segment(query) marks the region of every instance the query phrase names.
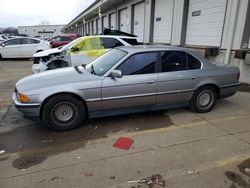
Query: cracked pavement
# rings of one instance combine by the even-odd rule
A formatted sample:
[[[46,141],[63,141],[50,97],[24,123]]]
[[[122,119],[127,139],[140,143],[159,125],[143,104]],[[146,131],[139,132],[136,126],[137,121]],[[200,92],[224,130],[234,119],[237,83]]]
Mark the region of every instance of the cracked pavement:
[[[5,153],[0,156],[0,184],[2,188],[23,187],[82,187],[87,188],[112,187],[117,188],[148,187],[146,184],[128,183],[128,181],[138,180],[156,174],[160,174],[166,182],[165,187],[178,188],[192,188],[197,187],[212,188],[250,188],[250,174],[247,170],[250,166],[250,97],[249,89],[245,88],[232,97],[219,101],[212,112],[203,114],[193,113],[184,108],[165,111],[143,113],[113,117],[89,120],[78,129],[67,132],[53,132],[45,128],[42,124],[24,119],[11,104],[10,95],[13,90],[16,80],[31,73],[31,61],[22,60],[0,61],[0,150],[4,149]],[[120,137],[129,137],[135,141],[129,150],[121,150],[113,147],[113,143]],[[155,185],[152,187],[161,187]]]

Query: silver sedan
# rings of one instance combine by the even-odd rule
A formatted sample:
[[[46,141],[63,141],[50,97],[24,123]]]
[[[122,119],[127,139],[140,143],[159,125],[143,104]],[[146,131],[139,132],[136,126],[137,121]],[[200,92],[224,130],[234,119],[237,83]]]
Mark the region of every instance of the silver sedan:
[[[18,81],[12,96],[16,108],[23,113],[25,117],[33,118],[40,120],[48,127],[54,130],[67,130],[75,128],[79,126],[88,118],[107,116],[153,110],[157,110],[180,107],[188,107],[193,111],[202,113],[211,111],[216,103],[217,99],[228,97],[236,93],[239,83],[239,68],[227,65],[219,66],[212,63],[189,50],[184,48],[160,46],[138,46],[136,47],[121,47],[113,49],[86,66],[79,66],[50,71],[35,75],[28,76]]]

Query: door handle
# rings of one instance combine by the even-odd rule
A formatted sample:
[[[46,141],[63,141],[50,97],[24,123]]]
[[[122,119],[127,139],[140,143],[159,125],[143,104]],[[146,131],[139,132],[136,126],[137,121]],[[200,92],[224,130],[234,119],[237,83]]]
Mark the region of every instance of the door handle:
[[[149,80],[148,79],[147,84],[151,84],[155,83],[155,80]]]
[[[197,79],[194,77],[189,78],[192,80],[193,80]]]

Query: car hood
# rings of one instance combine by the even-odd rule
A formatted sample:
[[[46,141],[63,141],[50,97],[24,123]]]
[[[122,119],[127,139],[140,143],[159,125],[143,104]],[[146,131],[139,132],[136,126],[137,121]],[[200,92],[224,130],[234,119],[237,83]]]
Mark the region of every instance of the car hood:
[[[42,57],[47,56],[51,54],[58,53],[60,53],[64,50],[57,48],[52,48],[54,49],[50,49],[39,52],[34,54],[33,57]]]
[[[101,77],[91,74],[82,67],[81,66],[79,67],[71,67],[53,70],[48,71],[41,73],[31,75],[19,80],[16,84],[16,89],[20,92],[30,91],[38,89],[46,88],[55,86],[59,86],[61,85],[63,87],[68,84],[75,84],[79,82],[83,83],[84,82],[89,82],[95,80],[99,80],[102,78]]]

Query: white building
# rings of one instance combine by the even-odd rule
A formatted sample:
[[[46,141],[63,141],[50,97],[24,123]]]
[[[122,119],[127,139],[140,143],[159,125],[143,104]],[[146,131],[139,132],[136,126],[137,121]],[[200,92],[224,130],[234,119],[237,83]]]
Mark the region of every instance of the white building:
[[[42,36],[40,37],[45,38],[55,36],[61,34],[62,34],[61,29],[66,25],[36,25],[32,26],[18,26],[18,33],[21,34],[26,34],[31,37],[33,37],[37,35]]]
[[[161,43],[192,48],[204,54],[204,56],[218,63],[233,64],[239,66],[241,71],[241,81],[250,83],[250,41],[249,37],[250,33],[250,0],[96,0],[96,1],[64,27],[62,31],[66,33],[76,33],[81,35],[90,34],[101,34],[104,27],[113,29],[117,29],[135,34],[140,42],[149,43]]]

